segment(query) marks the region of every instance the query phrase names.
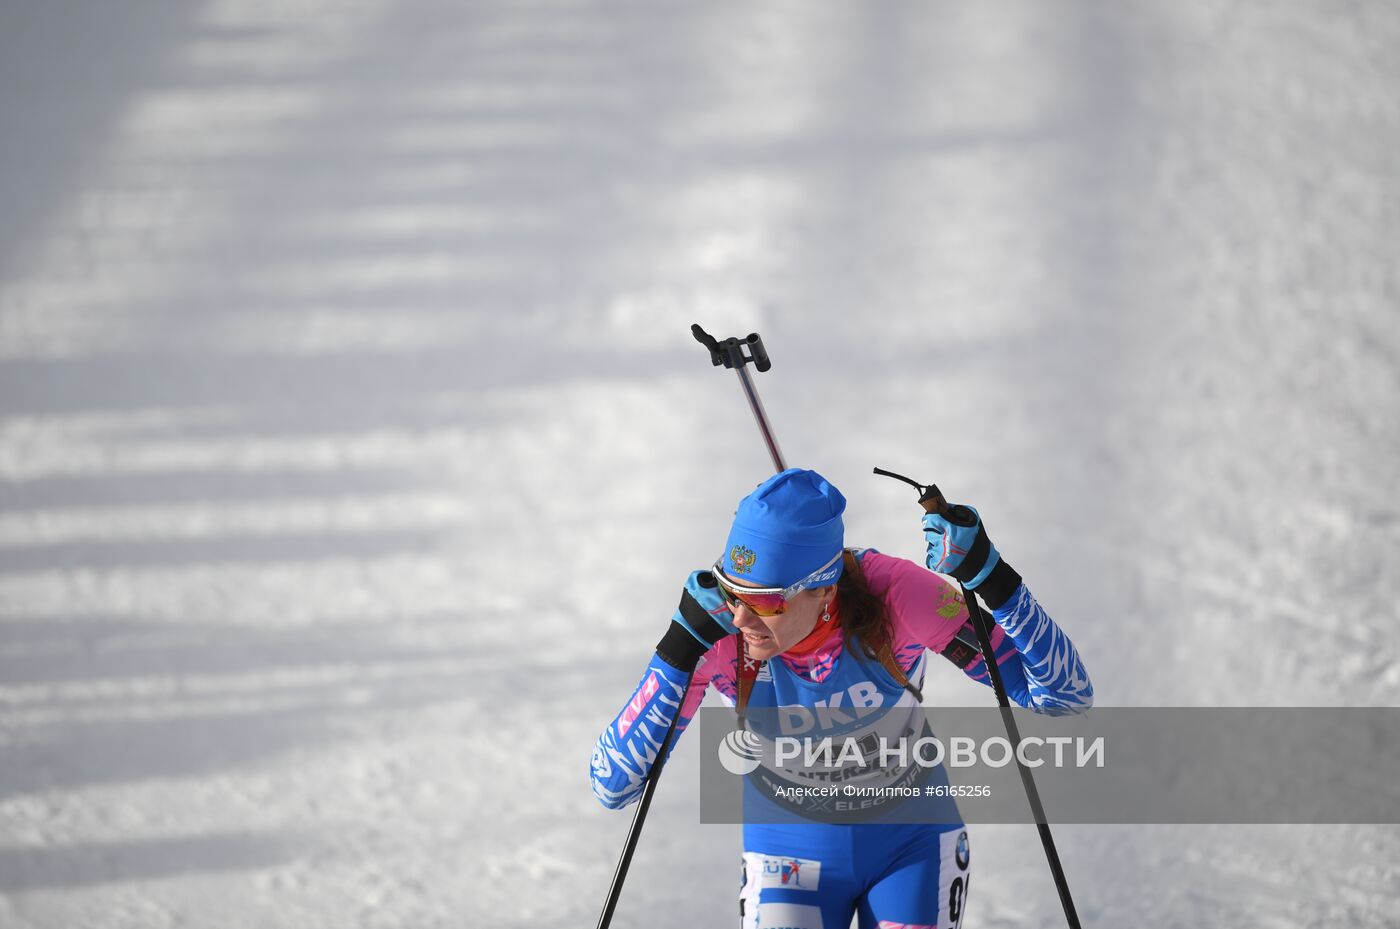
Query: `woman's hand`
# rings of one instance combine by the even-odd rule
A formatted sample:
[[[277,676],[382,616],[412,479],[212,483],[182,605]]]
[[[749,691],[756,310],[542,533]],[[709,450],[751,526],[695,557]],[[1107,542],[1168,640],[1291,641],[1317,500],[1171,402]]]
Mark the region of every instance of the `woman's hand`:
[[[734,625],[732,611],[719,592],[718,583],[711,571],[693,571],[686,582],[674,619],[686,628],[696,640],[708,648],[726,636],[738,632]]]
[[[710,571],[696,571],[691,573],[684,586],[679,604],[667,632],[657,647],[658,654],[669,663],[682,670],[692,670],[704,654],[716,643],[737,631],[734,625],[732,612],[718,591],[718,584]]]
[[[944,504],[940,496],[938,503],[942,504],[937,511],[924,513],[923,520],[924,535],[928,545],[926,563],[931,570],[951,575],[970,590],[977,590],[993,610],[1005,602],[1022,582],[1020,576],[1004,561],[990,539],[976,509],[969,506]]]
[[[975,508],[961,505],[948,505],[943,512],[930,512],[923,516],[924,535],[928,544],[926,563],[930,569],[940,573],[952,575],[970,589],[976,589],[999,560],[999,553],[990,540]]]

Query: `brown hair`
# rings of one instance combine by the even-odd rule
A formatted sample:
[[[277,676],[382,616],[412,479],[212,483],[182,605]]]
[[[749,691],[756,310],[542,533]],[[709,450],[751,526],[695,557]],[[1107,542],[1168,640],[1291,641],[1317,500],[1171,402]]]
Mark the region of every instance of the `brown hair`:
[[[891,644],[891,636],[883,600],[871,590],[854,553],[849,550],[844,552],[844,570],[836,586],[840,603],[840,622],[846,648],[851,649],[853,636],[858,640],[860,648],[866,657],[879,662],[882,647]]]

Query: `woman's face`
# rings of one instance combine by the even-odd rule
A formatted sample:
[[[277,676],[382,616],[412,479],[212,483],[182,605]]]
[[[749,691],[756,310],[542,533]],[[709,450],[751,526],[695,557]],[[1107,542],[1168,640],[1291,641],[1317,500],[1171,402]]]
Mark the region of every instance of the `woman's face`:
[[[734,606],[734,625],[744,632],[748,654],[755,658],[765,660],[782,653],[805,638],[817,624],[826,604],[831,601],[835,587],[828,587],[801,591],[788,600],[784,613],[769,617],[761,617],[742,604]],[[731,582],[732,587],[744,586]]]

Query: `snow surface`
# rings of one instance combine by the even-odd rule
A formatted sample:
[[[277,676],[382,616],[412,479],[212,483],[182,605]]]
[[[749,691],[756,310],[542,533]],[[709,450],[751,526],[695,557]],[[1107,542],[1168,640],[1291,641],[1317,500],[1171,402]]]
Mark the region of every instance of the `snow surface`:
[[[594,737],[630,691],[690,569],[713,560],[734,504],[769,468],[732,375],[711,368],[686,329],[697,320],[721,336],[761,330],[776,362],[759,385],[789,461],[822,469],[850,498],[848,539],[918,558],[917,511],[905,488],[869,474],[873,464],[913,474],[982,509],[998,543],[1078,643],[1104,705],[1397,705],[1400,373],[1400,8],[1391,2],[463,4],[434,0],[208,0],[185,3],[43,0],[0,9],[0,927],[573,927],[593,924],[630,818],[598,807],[584,772]],[[1394,926],[1400,918],[1400,827],[1060,827],[1054,830],[1086,927]],[[738,829],[697,826],[694,741],[682,743],[653,808],[614,925],[655,927],[734,925]],[[1031,827],[973,828],[976,880],[967,927],[1056,926],[1059,906]],[[990,693],[935,668],[929,702],[986,705]]]

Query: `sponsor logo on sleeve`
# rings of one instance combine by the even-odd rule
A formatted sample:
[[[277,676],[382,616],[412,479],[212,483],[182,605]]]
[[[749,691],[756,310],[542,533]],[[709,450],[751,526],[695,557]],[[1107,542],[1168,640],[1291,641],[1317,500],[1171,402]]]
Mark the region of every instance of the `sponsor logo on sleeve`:
[[[619,738],[624,736],[650,700],[655,696],[659,689],[659,682],[656,674],[653,670],[648,676],[617,720],[617,730]]]

